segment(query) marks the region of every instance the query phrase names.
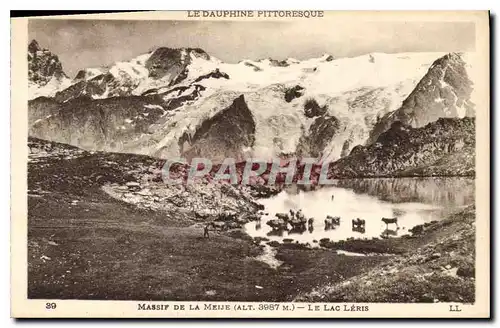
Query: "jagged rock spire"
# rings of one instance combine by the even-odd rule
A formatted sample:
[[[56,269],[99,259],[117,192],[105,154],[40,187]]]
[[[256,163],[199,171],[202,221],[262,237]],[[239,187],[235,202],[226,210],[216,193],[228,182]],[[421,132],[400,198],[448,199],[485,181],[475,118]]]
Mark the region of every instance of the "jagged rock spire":
[[[37,51],[41,50],[41,49],[38,43],[34,38],[30,43],[28,47],[28,51],[32,53],[35,53]]]

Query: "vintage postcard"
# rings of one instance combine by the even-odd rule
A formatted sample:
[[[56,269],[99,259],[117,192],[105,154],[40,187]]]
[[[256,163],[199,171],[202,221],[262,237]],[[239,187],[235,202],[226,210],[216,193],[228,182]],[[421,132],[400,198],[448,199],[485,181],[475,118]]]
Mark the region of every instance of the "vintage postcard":
[[[359,11],[282,10],[278,11],[190,11],[124,13],[12,18],[12,147],[11,316],[19,318],[39,317],[206,318],[415,318],[486,318],[490,317],[489,16],[488,11]]]

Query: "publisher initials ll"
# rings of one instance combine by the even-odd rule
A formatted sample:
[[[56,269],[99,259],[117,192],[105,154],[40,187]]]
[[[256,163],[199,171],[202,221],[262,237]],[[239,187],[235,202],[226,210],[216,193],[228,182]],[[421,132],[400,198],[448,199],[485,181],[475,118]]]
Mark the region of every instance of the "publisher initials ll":
[[[449,311],[452,312],[460,312],[462,311],[459,306],[460,305],[450,305],[449,307]]]

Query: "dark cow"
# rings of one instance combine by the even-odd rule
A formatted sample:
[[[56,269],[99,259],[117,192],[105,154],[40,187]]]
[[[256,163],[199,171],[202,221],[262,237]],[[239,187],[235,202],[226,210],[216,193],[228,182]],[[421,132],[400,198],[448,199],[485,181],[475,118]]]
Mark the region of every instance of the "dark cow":
[[[220,213],[218,216],[218,221],[234,221],[237,217],[238,216],[234,213],[227,212],[223,213]]]
[[[266,222],[266,224],[272,228],[274,230],[287,230],[288,226],[288,222],[284,220],[279,218],[277,219],[272,219]]]
[[[387,228],[389,224],[396,224],[397,228],[399,229],[398,223],[398,219],[396,217],[392,218],[386,218],[384,217],[380,220],[382,221],[386,224]]]
[[[289,234],[301,234],[305,232],[307,230],[305,225],[292,225],[292,227],[289,231]]]
[[[336,226],[340,225],[340,217],[333,217],[329,215],[327,215],[325,221],[325,230],[328,230],[335,229],[335,225]]]
[[[325,231],[333,229],[335,229],[335,227],[331,221],[332,220],[325,219],[324,224],[325,222],[325,227],[324,229]]]
[[[260,230],[261,228],[261,221],[259,220],[260,221],[256,221],[255,228],[256,230]]]
[[[307,222],[307,220],[302,214],[300,217],[298,216],[294,218],[292,218],[287,222],[296,230],[305,230]]]
[[[314,225],[313,227],[314,222],[314,218],[309,218],[307,222],[308,230],[311,234],[314,229]]]
[[[285,220],[283,221],[288,222],[289,218],[288,214],[284,213],[276,213],[275,215],[278,219]]]
[[[333,217],[332,217],[328,215],[327,218],[328,219],[330,219],[332,223],[332,224],[337,225],[341,224],[340,223],[340,217],[337,216]]]

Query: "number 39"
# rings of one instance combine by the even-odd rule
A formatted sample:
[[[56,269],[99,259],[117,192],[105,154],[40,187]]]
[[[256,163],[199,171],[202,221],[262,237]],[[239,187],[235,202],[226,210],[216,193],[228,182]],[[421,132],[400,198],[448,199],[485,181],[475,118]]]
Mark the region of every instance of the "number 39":
[[[56,303],[46,303],[46,309],[50,310],[55,309],[56,309],[57,306]]]

